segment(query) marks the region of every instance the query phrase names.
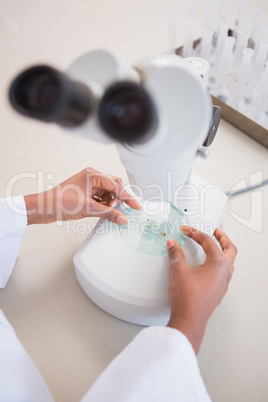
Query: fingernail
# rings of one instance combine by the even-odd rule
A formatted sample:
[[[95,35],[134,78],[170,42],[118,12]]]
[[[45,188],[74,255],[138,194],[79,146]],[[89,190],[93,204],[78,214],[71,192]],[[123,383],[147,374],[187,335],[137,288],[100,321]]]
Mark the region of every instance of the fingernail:
[[[188,234],[190,233],[191,229],[189,226],[185,225],[181,225],[181,227],[180,228],[183,233],[187,235]]]
[[[169,249],[175,245],[174,240],[170,239],[167,241],[167,249]]]
[[[135,198],[136,204],[139,208],[140,209],[142,209],[143,208],[139,201],[136,199]]]
[[[111,205],[112,208],[116,208],[120,203],[119,201],[113,201]]]
[[[123,215],[119,215],[117,218],[117,223],[121,225],[125,225],[129,222],[128,221],[127,217]]]
[[[139,202],[135,199],[134,198],[134,202],[132,202],[133,207],[132,208],[139,210],[143,209],[142,208],[142,207]]]

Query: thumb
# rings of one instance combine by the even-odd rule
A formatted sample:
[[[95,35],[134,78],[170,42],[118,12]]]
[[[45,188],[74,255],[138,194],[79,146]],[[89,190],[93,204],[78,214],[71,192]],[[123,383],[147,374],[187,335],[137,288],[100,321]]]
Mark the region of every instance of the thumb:
[[[178,243],[174,240],[173,239],[169,239],[167,242],[167,248],[170,261],[171,264],[175,264],[181,266],[185,266],[186,262],[184,254],[182,249]]]

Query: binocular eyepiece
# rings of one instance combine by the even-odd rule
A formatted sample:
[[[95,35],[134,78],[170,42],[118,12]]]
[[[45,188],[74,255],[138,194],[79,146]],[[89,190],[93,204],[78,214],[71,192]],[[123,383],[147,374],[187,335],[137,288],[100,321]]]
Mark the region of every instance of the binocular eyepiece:
[[[98,114],[99,122],[106,133],[111,137],[118,141],[122,142],[137,143],[146,141],[155,133],[157,126],[157,116],[153,102],[146,91],[141,86],[131,82],[122,81],[114,84],[107,89],[99,105]]]
[[[72,81],[65,75],[51,67],[40,65],[26,70],[19,75],[13,82],[9,91],[9,98],[13,108],[23,115],[37,119],[46,122],[53,122],[65,127],[74,127],[86,120],[94,108],[94,103],[91,92],[87,86],[82,83]]]
[[[120,142],[137,143],[147,141],[156,131],[158,119],[154,104],[146,91],[138,84],[126,81],[120,81],[110,86],[105,92],[99,103],[90,88],[82,82],[73,81],[64,74],[48,66],[40,65],[26,70],[17,77],[10,86],[9,97],[11,104],[15,110],[24,115],[45,122],[53,122],[63,127],[70,128],[83,124],[95,112],[97,112],[99,123],[108,136]]]

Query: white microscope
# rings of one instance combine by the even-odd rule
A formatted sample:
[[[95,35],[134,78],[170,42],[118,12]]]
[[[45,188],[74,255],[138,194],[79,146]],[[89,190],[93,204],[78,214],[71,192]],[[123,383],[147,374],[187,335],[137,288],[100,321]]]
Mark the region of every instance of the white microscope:
[[[121,227],[108,221],[100,220],[73,259],[77,278],[82,288],[94,303],[112,315],[128,322],[144,325],[166,325],[171,311],[168,300],[168,274],[169,261],[165,242],[170,238],[176,239],[182,247],[188,264],[192,266],[200,264],[205,258],[202,248],[193,241],[185,237],[180,230],[181,224],[188,224],[211,235],[219,224],[226,204],[226,195],[218,188],[201,177],[190,173],[197,154],[205,154],[216,133],[220,118],[220,109],[212,106],[210,97],[206,90],[206,79],[209,66],[205,60],[194,58],[182,58],[174,54],[164,54],[150,57],[136,64],[134,68],[127,66],[110,52],[97,50],[85,54],[73,62],[65,75],[47,66],[35,66],[21,73],[13,82],[10,88],[9,96],[12,106],[22,114],[47,122],[54,122],[72,134],[79,134],[98,141],[107,142],[116,142],[121,161],[127,171],[129,182],[125,188],[142,203],[143,209],[138,211],[121,204],[118,208],[128,216],[128,225]]]

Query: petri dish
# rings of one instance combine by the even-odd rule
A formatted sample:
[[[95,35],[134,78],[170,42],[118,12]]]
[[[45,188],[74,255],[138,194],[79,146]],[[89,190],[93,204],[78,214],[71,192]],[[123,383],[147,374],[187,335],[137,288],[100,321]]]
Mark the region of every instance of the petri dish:
[[[130,248],[142,254],[160,256],[167,255],[166,243],[168,239],[175,239],[182,247],[188,238],[181,232],[180,227],[183,224],[188,225],[189,223],[187,218],[181,210],[170,203],[164,202],[142,202],[143,210],[136,210],[129,207],[125,212],[125,214],[128,218],[128,224],[120,226],[120,235],[125,244]]]

